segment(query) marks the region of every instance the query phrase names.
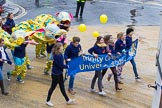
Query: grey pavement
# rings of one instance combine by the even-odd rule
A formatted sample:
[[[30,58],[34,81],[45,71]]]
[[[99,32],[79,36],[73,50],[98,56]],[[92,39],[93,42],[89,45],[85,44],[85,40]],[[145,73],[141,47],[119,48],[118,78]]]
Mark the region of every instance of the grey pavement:
[[[158,0],[144,0],[144,4],[141,0],[96,0],[96,3],[91,4],[90,1],[87,1],[85,7],[83,17],[83,19],[76,19],[75,18],[71,25],[76,25],[82,23],[84,23],[88,25],[101,25],[99,21],[99,16],[102,14],[107,14],[109,18],[108,25],[138,25],[151,25],[151,26],[155,25],[159,25],[160,21],[160,11],[162,11],[162,1]],[[20,21],[24,21],[28,19],[33,19],[38,15],[46,13],[46,14],[50,14],[54,15],[57,12],[62,11],[66,11],[72,13],[74,16],[76,7],[76,1],[74,0],[40,0],[40,6],[38,9],[35,5],[35,0],[9,0],[25,8],[27,14],[23,17],[16,20],[15,19],[16,23],[19,23]],[[132,10],[135,10],[135,15],[133,15],[129,12]]]
[[[3,11],[5,12],[1,14],[2,19],[3,18],[6,18],[8,14],[9,13],[13,12],[11,13],[16,14],[19,12],[20,8],[18,6],[11,2],[7,1],[6,4],[3,5],[5,11]]]

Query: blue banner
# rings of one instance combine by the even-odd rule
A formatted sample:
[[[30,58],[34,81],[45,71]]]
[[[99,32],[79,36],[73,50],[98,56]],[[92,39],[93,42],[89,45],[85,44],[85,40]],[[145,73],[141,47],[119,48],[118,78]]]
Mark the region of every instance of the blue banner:
[[[131,48],[124,53],[123,53],[119,55],[115,54],[117,55],[109,55],[107,54],[103,55],[99,55],[98,58],[96,58],[92,55],[88,55],[80,56],[71,60],[68,64],[69,66],[68,71],[68,75],[72,75],[77,73],[90,71],[99,70],[112,67],[117,66],[123,64],[128,61],[129,61],[133,58],[135,57],[138,43],[138,40],[135,40],[133,43]]]

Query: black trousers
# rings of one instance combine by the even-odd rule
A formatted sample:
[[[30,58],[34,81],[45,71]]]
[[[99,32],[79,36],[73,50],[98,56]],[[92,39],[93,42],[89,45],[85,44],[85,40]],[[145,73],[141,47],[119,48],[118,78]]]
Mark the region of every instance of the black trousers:
[[[47,103],[49,100],[50,102],[51,96],[57,85],[58,83],[62,94],[67,102],[68,100],[69,102],[69,98],[66,93],[63,80],[63,74],[59,75],[55,75],[53,74],[51,75],[52,79],[52,83],[50,88],[48,92],[47,101],[46,99]]]
[[[95,70],[95,74],[92,80],[91,85],[91,89],[94,89],[95,83],[98,77],[98,86],[99,92],[102,92],[102,75],[101,70],[97,70],[96,72]]]
[[[118,84],[117,73],[116,67],[112,67],[110,68],[114,76],[114,80],[116,84],[117,82]],[[103,69],[102,72],[102,78],[103,78],[108,69]]]
[[[78,17],[79,11],[80,10],[80,16],[82,17],[83,12],[84,8],[85,2],[78,2],[77,0],[77,5],[76,12],[75,16]],[[81,10],[79,9],[81,8]]]

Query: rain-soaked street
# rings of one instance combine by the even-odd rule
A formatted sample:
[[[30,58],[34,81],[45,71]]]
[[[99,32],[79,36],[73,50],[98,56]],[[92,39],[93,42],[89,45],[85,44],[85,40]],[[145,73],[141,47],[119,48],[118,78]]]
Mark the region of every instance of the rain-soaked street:
[[[84,23],[88,25],[94,25],[99,24],[99,20],[98,19],[101,14],[106,14],[109,16],[109,20],[108,24],[111,25],[129,25],[133,24],[138,25],[159,25],[160,19],[159,20],[160,12],[162,9],[162,1],[158,0],[96,0],[96,2],[91,4],[91,1],[87,1],[85,7],[83,16],[83,20],[77,20],[73,21],[73,24],[76,25],[80,23]],[[25,20],[34,18],[38,15],[44,13],[54,14],[57,12],[62,11],[66,11],[75,14],[76,5],[76,1],[74,0],[40,0],[40,8],[36,8],[34,4],[34,0],[9,0],[11,1],[18,4],[26,9],[27,13],[24,17],[17,20],[16,19],[17,22]]]
[[[115,91],[113,78],[109,81],[107,81],[107,76],[106,74],[103,80],[104,91],[108,94],[104,97],[100,96],[96,93],[90,93],[90,85],[94,72],[90,72],[80,73],[76,75],[75,84],[76,95],[72,95],[67,92],[69,97],[77,100],[73,105],[66,105],[66,102],[60,92],[59,85],[53,95],[51,100],[54,104],[54,108],[150,108],[152,103],[153,90],[147,87],[148,84],[154,84],[156,75],[155,58],[160,28],[160,11],[162,11],[162,0],[96,0],[95,4],[90,2],[92,1],[87,1],[84,10],[83,19],[74,19],[71,27],[67,35],[69,41],[73,36],[79,36],[81,39],[81,44],[84,51],[88,54],[87,51],[90,47],[94,45],[95,39],[91,36],[93,31],[99,31],[101,35],[112,34],[115,40],[117,32],[125,32],[128,26],[134,25],[135,31],[135,35],[139,38],[139,42],[137,54],[136,59],[135,57],[137,68],[139,73],[142,78],[142,82],[136,82],[134,76],[132,66],[129,62],[125,64],[122,75],[124,79],[121,80],[125,83],[119,86],[124,90],[120,91]],[[9,92],[9,96],[4,96],[0,94],[0,108],[49,108],[45,103],[47,93],[51,83],[51,77],[43,74],[43,70],[45,66],[46,58],[39,58],[39,59],[35,57],[35,46],[31,45],[28,45],[27,52],[31,61],[32,70],[28,70],[24,85],[16,82],[16,77],[12,77],[10,81],[5,80],[6,87]],[[34,4],[34,0],[9,0],[12,2],[21,6],[27,11],[22,16],[17,15],[16,22],[17,24],[23,21],[30,19],[34,19],[38,15],[45,13],[54,15],[56,12],[65,11],[75,14],[76,4],[76,0],[40,0],[40,6],[38,9]],[[99,21],[99,16],[102,14],[107,14],[109,18],[108,23],[103,25]],[[83,23],[87,25],[87,30],[84,32],[79,32],[78,27],[79,23]],[[14,68],[13,66],[5,65],[4,70],[5,78],[8,70]],[[68,79],[65,83],[66,91],[68,87]],[[10,50],[7,50],[10,55],[11,58]],[[108,70],[107,74],[111,72],[112,71]],[[96,90],[98,90],[96,83]]]

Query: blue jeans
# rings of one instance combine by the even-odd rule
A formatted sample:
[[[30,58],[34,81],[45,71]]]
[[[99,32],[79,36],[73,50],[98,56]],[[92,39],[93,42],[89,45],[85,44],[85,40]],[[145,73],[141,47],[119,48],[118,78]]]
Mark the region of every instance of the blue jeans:
[[[3,77],[2,66],[0,66],[0,80],[3,80]]]
[[[74,75],[70,75],[69,85],[69,89],[73,89],[74,84],[75,74]]]
[[[136,65],[134,58],[130,60],[131,64],[132,64],[135,77],[139,77],[138,76]]]

